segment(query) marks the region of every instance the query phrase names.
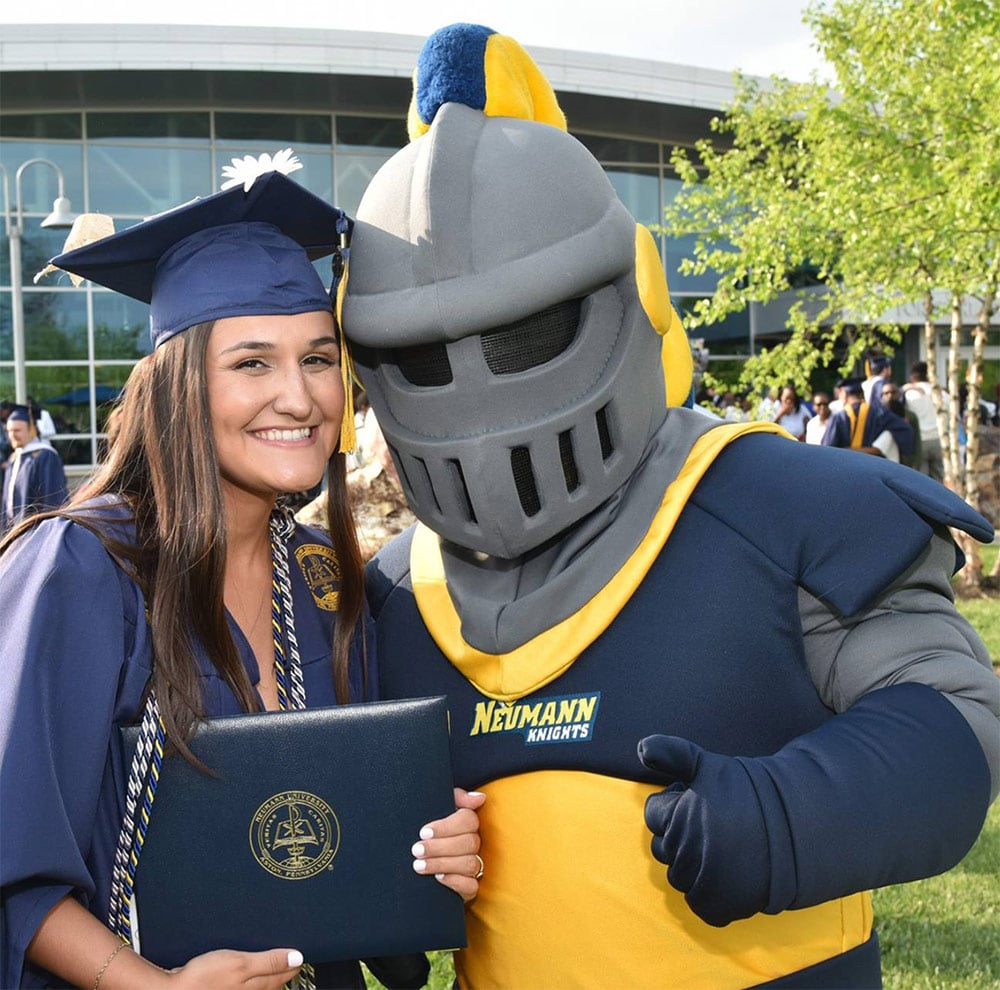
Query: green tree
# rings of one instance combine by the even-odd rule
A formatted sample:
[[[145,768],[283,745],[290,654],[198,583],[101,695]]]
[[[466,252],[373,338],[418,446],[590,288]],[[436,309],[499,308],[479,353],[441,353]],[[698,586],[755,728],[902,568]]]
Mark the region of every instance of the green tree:
[[[815,80],[804,84],[773,78],[769,86],[738,76],[734,104],[713,125],[719,138],[698,144],[695,156],[676,150],[672,161],[686,184],[664,219],[672,233],[698,235],[694,257],[684,263],[690,272],[716,271],[720,290],[696,310],[694,325],[713,322],[752,303],[792,297],[787,340],[749,359],[738,386],[758,393],[789,380],[805,391],[817,369],[836,363],[841,373],[850,373],[870,348],[891,351],[903,331],[886,317],[899,305],[916,302],[923,305],[929,368],[936,368],[936,319],[942,315],[937,290],[944,290],[952,316],[951,391],[957,398],[962,299],[980,300],[970,365],[966,464],[957,462],[957,412],[941,419],[943,441],[950,452],[947,482],[978,508],[974,470],[983,346],[995,304],[1000,266],[1000,167],[996,136],[1000,131],[1000,9],[996,0],[840,0],[810,7],[804,16],[836,78],[832,89]],[[796,290],[796,275],[807,265],[824,285],[819,293]],[[973,564],[965,573],[977,581],[978,545],[964,546]]]

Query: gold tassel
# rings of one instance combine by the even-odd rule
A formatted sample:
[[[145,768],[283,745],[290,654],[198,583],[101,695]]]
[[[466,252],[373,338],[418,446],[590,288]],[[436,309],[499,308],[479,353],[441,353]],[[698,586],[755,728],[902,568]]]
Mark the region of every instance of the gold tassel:
[[[335,311],[340,349],[341,375],[344,393],[344,407],[341,428],[339,448],[340,453],[345,454],[354,451],[356,447],[355,411],[353,391],[356,378],[352,360],[344,332],[341,314],[348,276],[349,266],[346,266],[337,288]]]

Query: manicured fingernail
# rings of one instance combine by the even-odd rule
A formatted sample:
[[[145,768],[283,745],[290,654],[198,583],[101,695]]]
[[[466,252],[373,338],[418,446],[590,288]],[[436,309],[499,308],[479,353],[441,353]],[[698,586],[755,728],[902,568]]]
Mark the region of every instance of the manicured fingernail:
[[[289,969],[301,966],[304,960],[303,954],[297,950],[291,950],[288,954],[287,961]]]
[[[412,846],[411,850],[412,856],[421,858],[425,856],[425,848],[423,843],[417,843]]]
[[[467,793],[471,796],[485,796],[484,792],[475,791],[471,791]]]
[[[426,869],[426,861],[422,859],[416,859],[413,863],[413,867],[416,872],[421,873]]]
[[[443,880],[446,874],[440,873],[439,874],[435,874],[435,878],[439,881]]]
[[[421,839],[430,839],[434,837],[434,833],[433,829],[429,826],[425,826],[420,830],[419,835]]]

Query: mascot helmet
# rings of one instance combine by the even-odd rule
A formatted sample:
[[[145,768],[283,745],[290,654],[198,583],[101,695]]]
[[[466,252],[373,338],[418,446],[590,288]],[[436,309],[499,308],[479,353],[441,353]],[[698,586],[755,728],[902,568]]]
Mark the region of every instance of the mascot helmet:
[[[360,204],[340,306],[355,362],[415,513],[431,529],[461,546],[509,559],[541,545],[607,500],[630,477],[665,413],[663,351],[671,338],[678,343],[675,405],[689,398],[691,351],[670,302],[654,238],[624,209],[599,163],[567,131],[553,92],[518,43],[476,25],[455,25],[433,34],[420,54],[410,115],[411,143],[386,163],[373,180]]]

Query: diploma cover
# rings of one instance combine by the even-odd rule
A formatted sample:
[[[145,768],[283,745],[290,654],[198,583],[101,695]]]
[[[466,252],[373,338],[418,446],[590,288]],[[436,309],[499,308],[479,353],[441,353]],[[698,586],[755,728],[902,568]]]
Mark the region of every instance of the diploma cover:
[[[410,850],[424,824],[454,811],[446,702],[441,697],[236,716],[200,722],[190,748],[216,775],[199,772],[178,755],[164,759],[134,883],[140,954],[166,969],[185,964],[193,956],[214,949],[260,950],[277,947],[297,948],[313,963],[465,946],[464,907],[461,897],[429,876],[415,874]],[[137,741],[138,726],[123,731],[127,763]]]

